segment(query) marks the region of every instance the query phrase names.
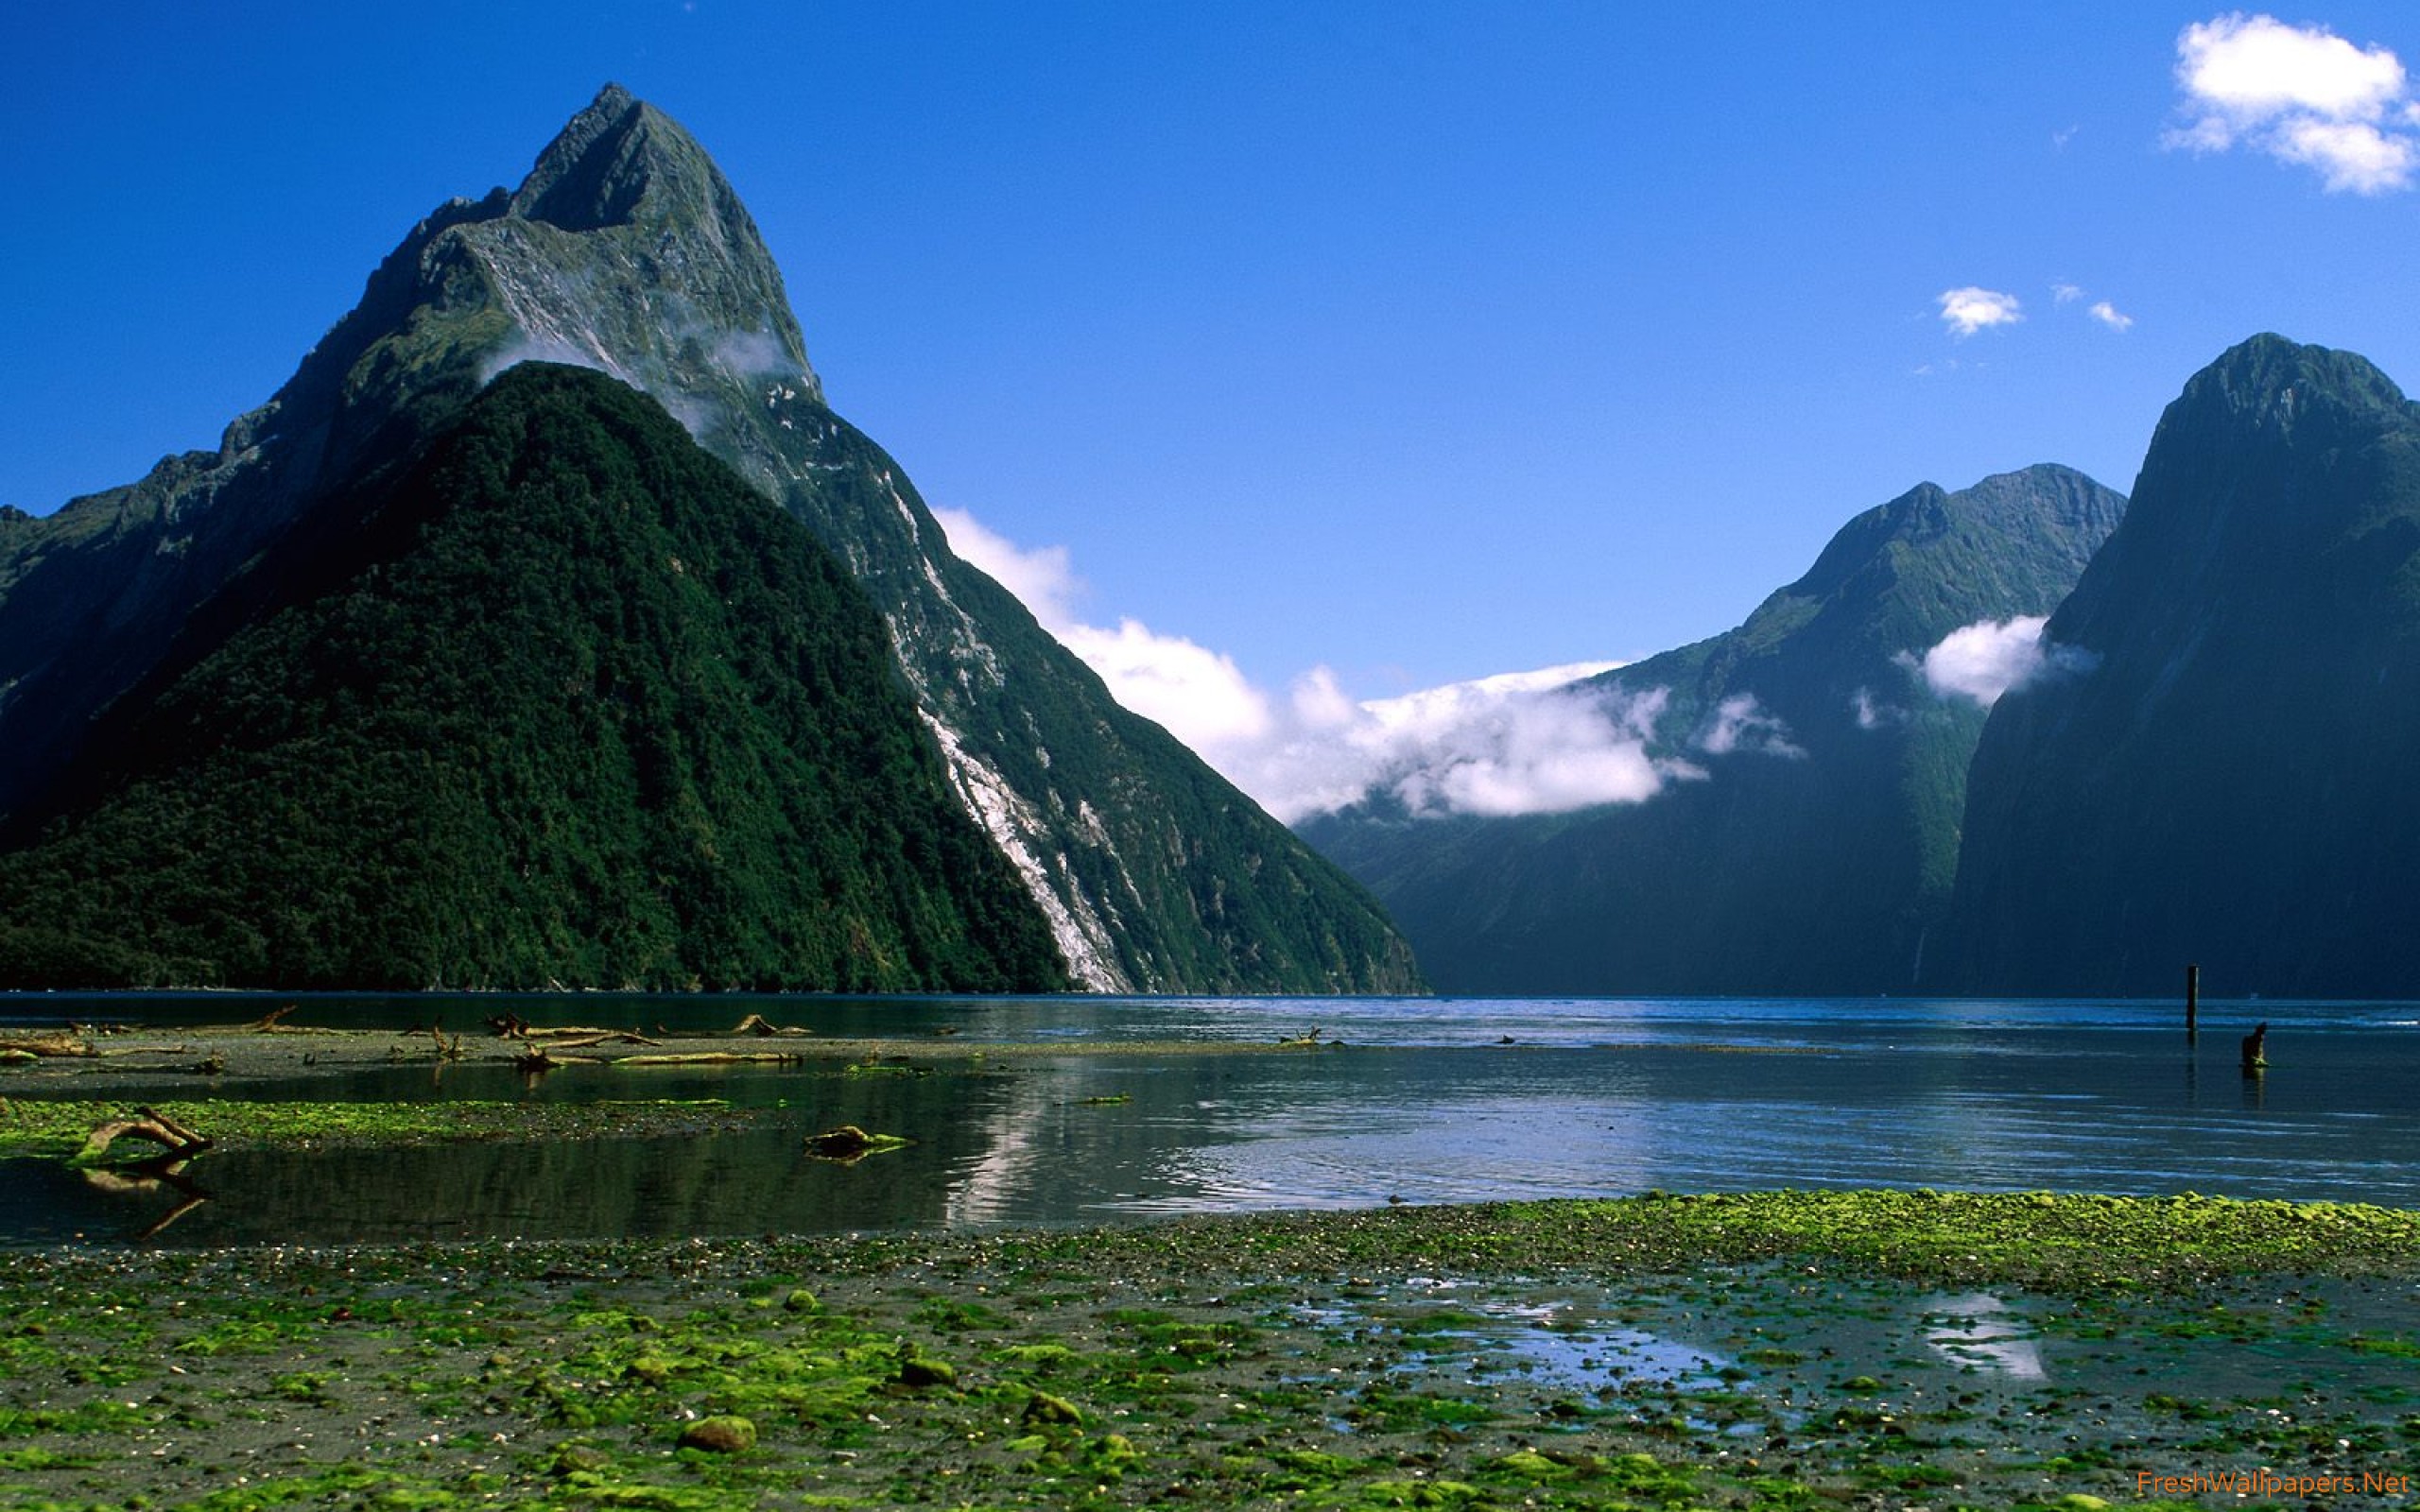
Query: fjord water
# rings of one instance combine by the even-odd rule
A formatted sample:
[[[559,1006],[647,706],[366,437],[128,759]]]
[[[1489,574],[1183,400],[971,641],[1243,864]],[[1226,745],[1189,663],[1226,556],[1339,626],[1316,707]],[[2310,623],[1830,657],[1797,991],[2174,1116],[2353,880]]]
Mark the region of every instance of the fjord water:
[[[723,1029],[752,1009],[829,1039],[875,1034],[934,1048],[882,1074],[855,1072],[838,1057],[791,1066],[642,1072],[573,1066],[528,1086],[502,1061],[441,1063],[401,1038],[395,1065],[331,1079],[225,1088],[226,1096],[372,1099],[718,1099],[767,1111],[745,1132],[440,1146],[407,1151],[215,1150],[191,1173],[209,1195],[157,1242],[208,1244],[493,1237],[809,1233],[1100,1221],[1191,1211],[1766,1188],[1881,1186],[2205,1194],[2420,1206],[2420,1005],[2378,1003],[2207,1003],[2191,1044],[2174,1002],[1298,999],[499,997],[306,998],[297,1021],[400,1029],[435,1021],[466,1030],[508,1007],[529,1021]],[[0,1242],[109,1241],[143,1232],[176,1197],[99,1191],[57,1161],[0,1160]],[[241,1022],[281,1002],[213,996],[0,1000],[0,1021]],[[913,1146],[843,1166],[806,1156],[802,1136],[843,1123],[910,1137]],[[2270,1022],[2268,1074],[2249,1078],[2238,1067],[2238,1038],[2258,1019]],[[189,1074],[131,1098],[190,1099],[209,1092]],[[1271,1042],[1313,1032],[1331,1048],[1276,1051]],[[959,1047],[977,1041],[1021,1048],[974,1060]]]

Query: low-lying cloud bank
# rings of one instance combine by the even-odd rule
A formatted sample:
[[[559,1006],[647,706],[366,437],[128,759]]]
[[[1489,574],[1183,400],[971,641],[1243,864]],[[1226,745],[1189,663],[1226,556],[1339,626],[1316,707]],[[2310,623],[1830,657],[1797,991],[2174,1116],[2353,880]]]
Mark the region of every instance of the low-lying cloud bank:
[[[1083,588],[1064,547],[1022,548],[959,509],[935,510],[955,552],[1014,593],[1050,633],[1098,673],[1119,704],[1158,723],[1286,823],[1385,796],[1417,816],[1515,816],[1648,800],[1672,782],[1707,780],[1708,769],[1673,753],[1668,730],[1660,755],[1649,752],[1668,704],[1667,690],[1626,691],[1591,681],[1621,663],[1597,661],[1490,677],[1383,699],[1357,700],[1324,665],[1301,675],[1282,696],[1254,685],[1230,657],[1125,617],[1113,628],[1087,623],[1076,609]],[[1962,626],[1927,649],[1901,653],[1897,662],[1938,698],[1964,698],[1987,709],[2009,692],[2045,679],[2088,673],[2099,659],[2080,648],[2046,644],[2044,615]],[[1722,700],[1686,739],[1689,750],[1712,757],[1808,758],[1784,721],[1744,693]],[[1910,713],[1872,689],[1858,688],[1850,708],[1858,728],[1873,731],[1905,723]]]
[[[478,369],[482,388],[506,370],[530,361],[581,368],[603,373],[651,396],[701,444],[707,440],[714,422],[710,409],[700,397],[670,384],[650,382],[644,368],[631,368],[611,352],[595,331],[532,333],[525,328],[484,356]],[[662,327],[660,337],[671,345],[694,344],[702,348],[708,360],[731,377],[745,382],[769,378],[774,393],[788,398],[799,397],[790,383],[801,380],[798,364],[769,332],[731,332],[693,321]]]
[[[1286,822],[1386,793],[1417,816],[1461,814],[1500,816],[1561,812],[1652,797],[1673,772],[1647,755],[1646,743],[1664,702],[1660,694],[1639,697],[1572,686],[1617,663],[1587,662],[1487,678],[1386,699],[1356,701],[1323,666],[1297,679],[1288,703],[1288,717],[1280,737],[1254,747],[1202,753]]]
[[[1279,710],[1230,658],[1182,637],[1162,635],[1133,618],[1123,618],[1114,629],[1085,623],[1075,607],[1084,588],[1063,545],[1027,549],[983,525],[965,510],[934,509],[955,553],[996,580],[1025,604],[1044,627],[1099,675],[1120,705],[1158,723],[1208,760],[1210,747],[1249,747],[1269,739],[1278,727]]]
[[[1048,631],[1099,674],[1120,704],[1159,723],[1282,820],[1289,823],[1386,793],[1416,814],[1509,816],[1557,812],[1650,798],[1668,781],[1703,775],[1691,766],[1651,759],[1645,748],[1664,698],[1574,686],[1619,663],[1586,662],[1487,678],[1384,699],[1357,700],[1325,666],[1305,673],[1282,696],[1258,688],[1229,657],[1126,617],[1114,628],[1090,624],[1076,610],[1082,586],[1063,547],[1023,548],[960,510],[935,510],[958,554],[1011,589]],[[1719,733],[1770,743],[1775,736],[1745,710]]]

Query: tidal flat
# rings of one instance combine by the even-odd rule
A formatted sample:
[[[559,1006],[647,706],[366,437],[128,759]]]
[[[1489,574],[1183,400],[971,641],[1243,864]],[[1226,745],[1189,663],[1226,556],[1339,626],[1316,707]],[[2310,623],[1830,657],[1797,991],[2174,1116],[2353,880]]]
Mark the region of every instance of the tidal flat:
[[[2420,1212],[2352,1203],[1910,1189],[1784,1190],[1491,1203],[1367,1202],[1355,1209],[803,1236],[203,1244],[178,1219],[169,1187],[114,1199],[175,1222],[163,1238],[16,1244],[0,1268],[0,1507],[940,1507],[2017,1508],[2405,1506],[2420,1449]],[[39,1057],[0,1079],[0,1154],[62,1171],[92,1123],[145,1103],[214,1138],[191,1170],[351,1150],[345,1169],[403,1177],[451,1150],[509,1141],[575,1160],[621,1141],[696,1142],[784,1132],[797,1109],[663,1095],[646,1068],[588,1067],[613,1092],[573,1101],[387,1101],[358,1093],[396,1059],[448,1066],[523,1052],[494,1041],[247,1025],[99,1036],[93,1054]],[[724,1033],[578,1047],[604,1057],[801,1051],[814,1067],[781,1084],[811,1092],[1021,1060],[1039,1068],[1091,1050],[946,1038],[741,1037]],[[1252,1046],[1166,1046],[1167,1057],[1243,1055],[1343,1069],[1359,1057],[1294,1036]],[[882,1183],[914,1147],[815,1173]],[[1135,1106],[1105,1093],[1067,1119],[1133,1118]],[[795,1169],[731,1168],[727,1184],[802,1179]],[[81,1179],[153,1180],[110,1161]]]
[[[0,1504],[18,1507],[539,1506],[585,1507],[1883,1507],[2304,1506],[2308,1495],[2150,1495],[2144,1476],[2350,1483],[2327,1506],[2400,1506],[2420,1444],[2420,1215],[2356,1206],[1910,1192],[1750,1194],[1198,1218],[1101,1228],[847,1239],[20,1252],[0,1280]]]

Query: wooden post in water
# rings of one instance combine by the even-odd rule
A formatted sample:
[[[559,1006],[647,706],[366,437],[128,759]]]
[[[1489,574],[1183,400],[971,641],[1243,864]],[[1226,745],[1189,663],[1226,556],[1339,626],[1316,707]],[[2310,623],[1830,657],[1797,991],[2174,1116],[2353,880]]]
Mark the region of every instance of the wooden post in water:
[[[2188,1041],[2197,1037],[2198,1002],[2200,972],[2199,964],[2188,964],[2186,974],[2186,998],[2185,1020]]]

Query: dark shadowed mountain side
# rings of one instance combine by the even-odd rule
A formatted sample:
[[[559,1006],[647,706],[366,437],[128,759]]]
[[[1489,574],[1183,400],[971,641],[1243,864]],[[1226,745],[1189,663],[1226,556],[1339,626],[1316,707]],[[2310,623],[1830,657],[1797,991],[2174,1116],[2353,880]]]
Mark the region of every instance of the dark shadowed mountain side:
[[[31,843],[0,856],[0,980],[14,986],[216,985],[282,988],[547,988],[1040,990],[1067,983],[1046,923],[1007,862],[957,806],[942,761],[892,662],[882,620],[839,562],[638,393],[592,371],[532,364],[501,376],[397,485],[323,505],[314,531],[271,553],[222,599],[229,634],[207,630],[115,705]]]
[[[452,201],[421,223],[371,278],[364,295],[267,405],[231,424],[219,451],[172,457],[139,484],[77,501],[48,518],[0,520],[0,815],[42,807],[50,783],[78,763],[102,710],[155,669],[189,620],[248,561],[302,529],[331,500],[384,486],[501,369],[531,356],[598,369],[652,396],[711,451],[844,559],[888,625],[899,665],[945,761],[956,798],[1008,859],[1046,918],[1077,985],[1105,990],[1259,992],[1417,990],[1410,953],[1370,896],[1154,725],[1131,714],[1004,590],[959,559],[899,466],[827,407],[776,267],[732,187],[694,140],[662,112],[610,86],[549,146],[519,190]]]
[[[1803,578],[1774,593],[1737,630],[1610,672],[1574,692],[1656,713],[1647,748],[1668,773],[1660,793],[1642,802],[1524,817],[1416,816],[1384,796],[1300,826],[1304,835],[1367,883],[1394,915],[1439,989],[1478,994],[1875,993],[1908,990],[1949,895],[1957,863],[1966,765],[1985,714],[1973,699],[1934,694],[1915,662],[1962,626],[2049,612],[2124,511],[2125,499],[2069,469],[2037,465],[1951,495],[1927,484],[1848,523]]]
[[[2186,963],[2199,962],[2214,993],[2420,997],[2420,932],[2412,923],[2412,880],[2420,871],[2420,409],[2363,358],[2262,335],[2233,349],[2190,381],[2158,425],[2127,517],[2046,628],[2047,638],[2099,659],[2092,673],[2011,694],[1995,710],[1975,758],[1949,947],[1934,960],[1937,979],[1967,990],[2092,994],[2175,993]]]

